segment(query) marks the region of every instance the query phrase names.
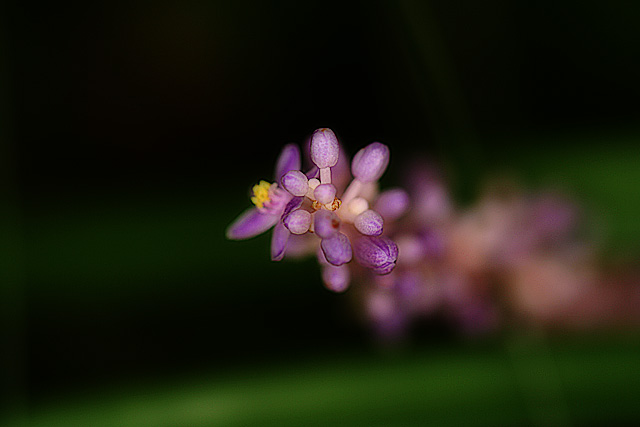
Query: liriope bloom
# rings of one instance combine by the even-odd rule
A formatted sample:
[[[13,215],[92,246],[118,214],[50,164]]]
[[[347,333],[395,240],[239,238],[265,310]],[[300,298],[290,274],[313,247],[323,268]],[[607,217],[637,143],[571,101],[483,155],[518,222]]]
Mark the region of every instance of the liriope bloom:
[[[234,240],[248,239],[273,228],[271,244],[271,260],[282,260],[286,255],[297,256],[314,253],[322,267],[322,277],[326,288],[336,292],[343,292],[348,288],[351,278],[351,262],[354,258],[358,264],[376,275],[386,275],[394,269],[398,256],[398,248],[394,241],[383,235],[385,219],[394,219],[407,209],[408,198],[404,190],[396,189],[378,194],[378,181],[388,166],[390,154],[388,146],[378,142],[373,142],[356,153],[350,166],[334,132],[327,128],[315,130],[311,138],[308,153],[314,166],[305,171],[301,170],[300,150],[293,143],[284,147],[277,161],[274,183],[263,181],[253,187],[252,201],[255,206],[244,212],[227,228],[227,238]]]

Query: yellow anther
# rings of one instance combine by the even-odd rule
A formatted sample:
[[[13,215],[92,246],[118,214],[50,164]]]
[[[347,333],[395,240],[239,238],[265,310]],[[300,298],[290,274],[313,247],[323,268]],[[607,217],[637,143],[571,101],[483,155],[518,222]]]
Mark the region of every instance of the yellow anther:
[[[258,208],[262,208],[264,204],[270,200],[269,194],[269,190],[271,185],[268,181],[261,180],[259,184],[253,186],[252,190],[253,194],[251,200]]]
[[[326,204],[324,205],[319,202],[316,200],[312,200],[312,208],[317,211],[318,210],[322,208],[323,206],[327,209],[331,211],[334,211],[340,208],[342,201],[336,197],[332,203],[330,204]]]

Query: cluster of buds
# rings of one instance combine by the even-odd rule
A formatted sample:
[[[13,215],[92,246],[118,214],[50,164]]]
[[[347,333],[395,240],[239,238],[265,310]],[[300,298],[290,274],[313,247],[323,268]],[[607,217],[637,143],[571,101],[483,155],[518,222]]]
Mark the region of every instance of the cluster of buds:
[[[322,275],[326,288],[341,293],[347,289],[351,280],[349,265],[353,258],[362,266],[377,275],[386,275],[394,269],[398,256],[398,246],[390,239],[383,236],[384,216],[406,209],[407,199],[405,192],[396,190],[378,195],[377,182],[388,166],[390,154],[387,146],[378,142],[371,143],[356,154],[351,163],[352,181],[346,185],[348,171],[344,155],[334,132],[326,128],[320,128],[312,134],[309,155],[314,166],[306,173],[301,170],[300,152],[297,146],[292,144],[285,146],[276,165],[276,182],[271,184],[263,180],[253,188],[253,195],[251,199],[255,206],[244,213],[227,229],[227,237],[235,241],[252,237],[274,227],[271,248],[272,260],[282,260],[286,254],[295,255],[315,253],[322,267]]]

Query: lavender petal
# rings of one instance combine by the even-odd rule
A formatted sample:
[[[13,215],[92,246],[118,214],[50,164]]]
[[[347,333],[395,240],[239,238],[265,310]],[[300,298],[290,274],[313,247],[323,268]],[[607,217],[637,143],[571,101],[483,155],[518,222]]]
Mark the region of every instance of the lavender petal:
[[[346,291],[349,286],[350,280],[350,271],[348,266],[344,265],[339,266],[329,265],[324,265],[322,268],[322,276],[325,287],[331,291],[339,293]]]
[[[293,197],[287,204],[285,207],[282,215],[281,218],[283,218],[288,215],[288,214],[294,210],[299,208],[300,207],[302,203],[304,198],[302,197]]]
[[[278,158],[276,163],[275,174],[275,180],[277,183],[281,182],[282,177],[288,172],[292,170],[299,170],[301,166],[300,151],[296,144],[287,144],[282,150]]]
[[[312,136],[310,151],[311,153],[311,159],[314,164],[320,168],[325,168],[335,166],[339,157],[339,146],[336,135],[329,128],[322,128],[315,131]]]
[[[321,209],[314,214],[314,231],[319,237],[323,239],[332,237],[336,234],[340,226],[340,221],[337,215],[333,212],[323,209]]]
[[[354,225],[357,230],[361,233],[368,236],[379,236],[383,231],[383,220],[382,216],[373,210],[370,209],[363,212],[356,217],[354,221]]]
[[[354,157],[352,161],[352,173],[355,178],[364,183],[371,182],[378,180],[384,172],[389,162],[390,155],[389,148],[385,145],[375,141],[359,151]]]
[[[248,209],[239,216],[226,230],[226,237],[231,240],[244,240],[258,235],[266,231],[275,225],[279,219],[279,215],[274,215],[260,212],[256,207]]]
[[[314,166],[306,172],[305,173],[306,177],[309,179],[315,178],[319,178],[319,170],[317,166]]]
[[[358,262],[365,267],[372,269],[376,274],[388,274],[394,269],[398,256],[398,247],[392,240],[384,236],[378,237],[367,236],[361,238],[356,242],[354,247],[355,257]]]
[[[347,236],[339,232],[331,237],[322,239],[321,244],[321,248],[327,261],[332,265],[339,266],[351,261],[352,257],[352,250],[350,242]]]
[[[336,165],[331,168],[332,176],[332,182],[336,187],[336,188],[344,190],[352,179],[350,168],[350,163],[349,158],[346,153],[342,147],[340,147],[339,157]]]
[[[408,210],[410,201],[407,193],[402,189],[399,188],[387,190],[381,193],[375,203],[374,208],[383,218],[390,220],[398,218],[404,214]]]
[[[283,259],[285,252],[287,244],[288,239],[290,235],[290,231],[285,227],[281,221],[279,221],[274,228],[271,241],[271,261],[279,261]]]

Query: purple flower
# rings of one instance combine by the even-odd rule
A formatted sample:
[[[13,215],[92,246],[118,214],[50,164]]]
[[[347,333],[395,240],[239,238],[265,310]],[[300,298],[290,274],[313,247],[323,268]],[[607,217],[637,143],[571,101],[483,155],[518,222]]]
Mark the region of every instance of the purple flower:
[[[337,292],[343,292],[348,288],[351,274],[347,265],[355,255],[361,264],[377,274],[387,274],[394,268],[397,258],[397,246],[389,239],[382,236],[384,221],[383,216],[371,208],[377,194],[377,181],[384,172],[389,162],[389,148],[378,142],[372,143],[357,153],[351,165],[354,178],[349,184],[349,170],[348,163],[335,134],[330,129],[320,128],[313,133],[308,147],[311,160],[315,167],[306,173],[300,170],[299,152],[295,146],[286,146],[279,159],[276,171],[276,183],[272,184],[262,181],[254,187],[252,200],[256,207],[249,210],[233,223],[226,232],[228,238],[237,240],[252,237],[274,226],[271,248],[272,259],[279,260],[286,255],[289,238],[293,243],[295,254],[316,252],[322,268],[323,281],[328,289]],[[381,206],[392,219],[407,208],[406,198],[396,190]],[[373,239],[370,244],[365,243],[351,244],[362,239]]]
[[[306,229],[307,221],[310,222],[309,232],[320,238],[320,250],[319,261],[323,264],[339,267],[350,262],[357,247],[353,248],[351,242],[359,236],[380,236],[383,231],[383,217],[369,206],[376,192],[376,182],[388,165],[389,157],[389,148],[380,143],[372,143],[357,154],[351,168],[355,177],[339,198],[339,189],[333,182],[333,168],[339,169],[338,173],[342,176],[341,150],[335,134],[329,129],[324,128],[316,130],[311,139],[309,149],[312,161],[317,168],[317,173],[304,174],[300,171],[291,171],[284,176],[281,184],[293,196],[304,196],[305,200],[299,209],[312,215],[311,222],[306,214],[302,214],[285,218],[285,226],[301,231]],[[327,287],[334,290],[345,290],[348,285],[349,277],[343,270],[328,270],[324,268],[323,278]],[[365,264],[374,271],[383,274],[392,270],[395,265],[395,258],[382,266]],[[298,221],[305,221],[298,228]],[[361,258],[367,258],[368,254],[362,254]]]
[[[226,237],[231,240],[244,240],[259,235],[275,226],[272,237],[271,250],[271,260],[281,260],[284,255],[290,231],[282,224],[281,219],[287,208],[291,209],[301,201],[294,197],[288,192],[281,188],[277,184],[288,171],[300,169],[300,153],[298,147],[292,143],[283,148],[276,164],[275,173],[275,183],[270,183],[263,181],[253,187],[251,200],[255,206],[248,209],[235,220],[226,230]]]

